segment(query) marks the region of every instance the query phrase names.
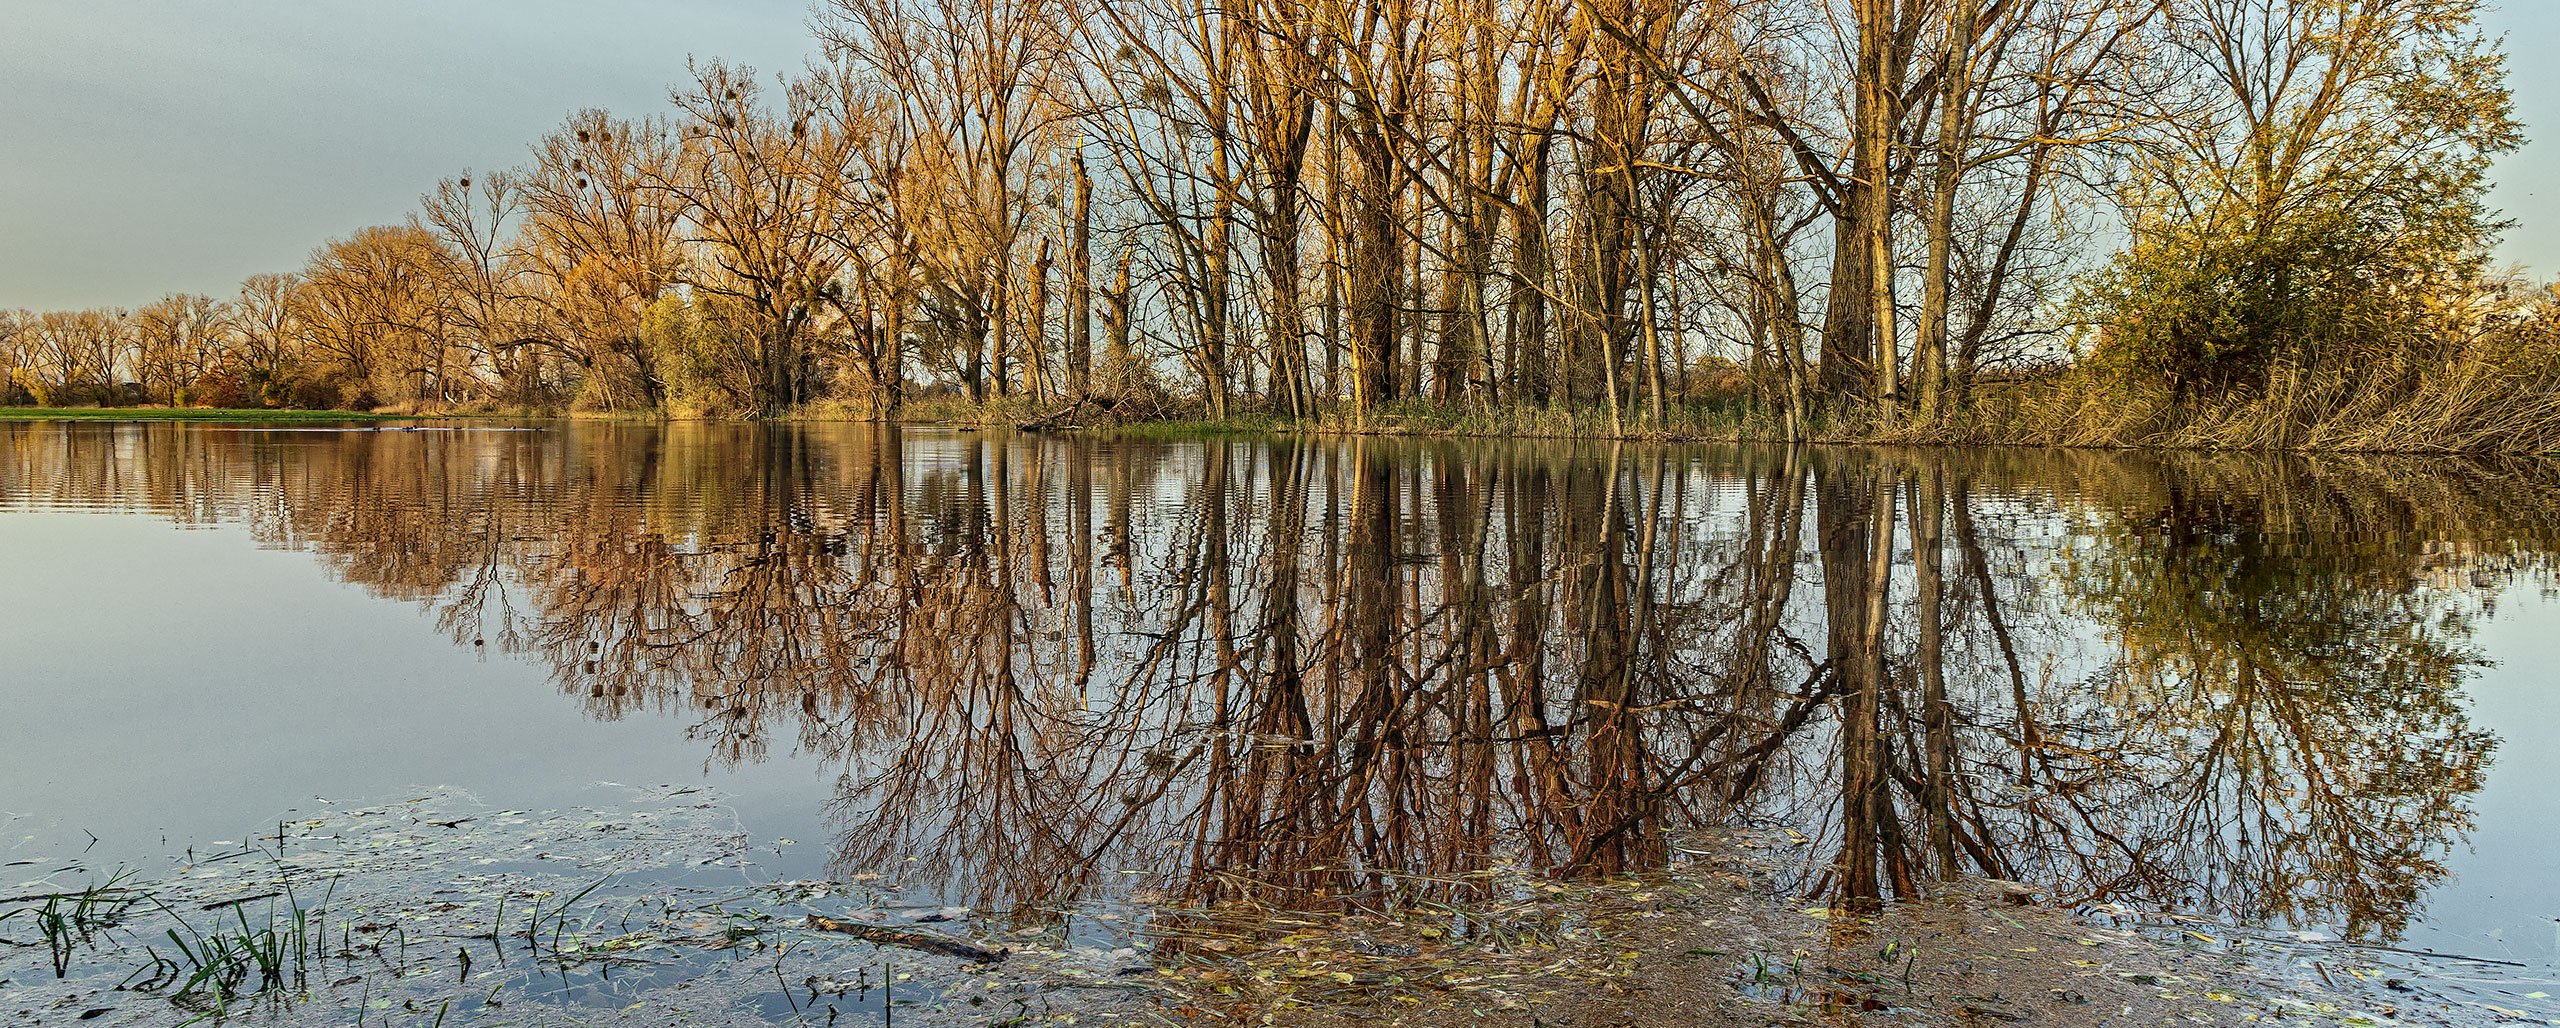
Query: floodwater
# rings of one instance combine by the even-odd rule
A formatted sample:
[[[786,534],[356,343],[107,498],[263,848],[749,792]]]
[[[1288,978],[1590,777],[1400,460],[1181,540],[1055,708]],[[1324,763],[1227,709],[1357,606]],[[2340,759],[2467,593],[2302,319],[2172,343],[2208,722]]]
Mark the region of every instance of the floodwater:
[[[1733,823],[1800,833],[1789,886],[1843,904],[1927,895],[1961,875],[2025,882],[2069,904],[2493,961],[2523,977],[2560,971],[2560,600],[2560,470],[2451,461],[1252,439],[1151,441],[844,426],[548,425],[534,431],[291,431],[175,424],[0,424],[0,858],[13,871],[184,863],[319,812],[433,793],[504,812],[592,805],[601,790],[706,790],[769,880],[890,881],[910,906],[1067,917],[1139,904],[1377,905],[1497,866],[1556,876],[1640,871],[1672,860],[1682,833]]]

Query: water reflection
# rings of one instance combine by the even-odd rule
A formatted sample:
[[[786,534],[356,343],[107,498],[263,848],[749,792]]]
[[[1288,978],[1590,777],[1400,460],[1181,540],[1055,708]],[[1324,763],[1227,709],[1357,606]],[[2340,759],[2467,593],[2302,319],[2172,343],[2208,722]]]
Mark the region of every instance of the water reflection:
[[[1814,838],[1802,884],[1846,904],[1922,895],[1960,872],[2032,882],[2062,895],[2397,937],[2465,832],[2495,740],[2466,717],[2474,628],[2506,587],[2548,581],[2560,480],[2514,468],[2000,453],[1954,457],[1835,450],[1475,447],[1381,440],[1140,442],[864,429],[577,425],[539,433],[265,433],[164,426],[0,425],[0,506],[117,507],[189,522],[237,522],[383,597],[426,604],[459,645],[537,662],[594,717],[680,716],[716,765],[794,754],[825,762],[835,875],[911,868],[981,907],[1053,911],[1132,884],[1175,903],[1251,900],[1316,908],[1391,893],[1463,899],[1476,871],[1507,864],[1565,876],[1661,866],[1683,829],[1737,818],[1785,822]]]

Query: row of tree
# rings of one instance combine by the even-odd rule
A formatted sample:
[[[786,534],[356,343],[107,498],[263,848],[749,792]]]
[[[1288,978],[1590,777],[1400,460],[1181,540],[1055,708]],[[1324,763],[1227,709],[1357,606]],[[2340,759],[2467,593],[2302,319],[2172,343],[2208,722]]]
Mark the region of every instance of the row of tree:
[[[1793,429],[1826,408],[1892,421],[1959,403],[1987,369],[2071,359],[2094,345],[2131,373],[2179,388],[2244,386],[2284,360],[2335,359],[2338,339],[2372,349],[2444,329],[2473,305],[2495,220],[2480,202],[2488,158],[2517,144],[2497,48],[2479,34],[2472,0],[1235,0],[824,0],[813,19],[824,57],[773,80],[724,63],[696,64],[663,114],[580,113],[536,144],[525,168],[446,180],[407,222],[325,244],[300,274],[252,279],[235,302],[176,296],[138,312],[20,315],[0,323],[0,363],[33,398],[332,405],[493,403],[763,415],[826,399],[886,414],[921,387],[1047,403],[1174,394],[1219,417],[1242,405],[1298,416],[1396,403],[1565,405],[1657,422],[1685,397],[1747,389]]]

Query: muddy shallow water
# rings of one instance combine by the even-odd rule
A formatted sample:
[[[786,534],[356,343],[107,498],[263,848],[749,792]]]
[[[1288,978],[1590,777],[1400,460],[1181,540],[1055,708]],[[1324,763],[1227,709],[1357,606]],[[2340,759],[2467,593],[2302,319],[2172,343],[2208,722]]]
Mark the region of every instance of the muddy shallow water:
[[[866,428],[566,425],[516,432],[274,432],[168,424],[0,424],[0,892],[62,893],[127,872],[203,909],[266,887],[184,884],[231,866],[375,883],[370,904],[410,911],[410,935],[469,936],[484,907],[559,901],[600,880],[559,934],[554,982],[511,971],[506,994],[565,1009],[620,1009],[684,984],[740,1015],[797,1019],[871,949],[799,934],[801,969],[760,928],[814,912],[1019,948],[1051,975],[1126,978],[1199,953],[1176,927],[1239,909],[1334,914],[1509,904],[1544,883],[1682,871],[1684,840],[1734,828],[1774,834],[1763,890],[1845,908],[2017,881],[2091,917],[2213,939],[2352,946],[2464,982],[2454,1003],[2560,1018],[2540,982],[2560,974],[2559,621],[2550,554],[2560,547],[2560,474],[2535,466],[2377,460],[1290,440],[1137,441]],[[0,949],[18,1021],[49,1024],[99,1007],[27,1005],[53,981],[42,947]],[[521,1006],[407,1008],[488,980],[479,975],[424,971],[385,1013],[451,1023]],[[327,855],[411,803],[396,869]],[[126,929],[78,956],[106,981],[172,947]],[[919,1005],[953,994],[960,969],[917,957]],[[668,948],[651,965],[594,956],[610,939]],[[878,1017],[868,978],[837,1009]],[[33,915],[0,922],[0,938],[34,941]]]

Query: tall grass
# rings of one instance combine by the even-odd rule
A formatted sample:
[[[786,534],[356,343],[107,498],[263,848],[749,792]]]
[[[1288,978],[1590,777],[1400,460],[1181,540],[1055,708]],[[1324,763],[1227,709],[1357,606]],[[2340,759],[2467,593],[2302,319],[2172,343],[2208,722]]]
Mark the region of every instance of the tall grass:
[[[1264,412],[1238,413],[1220,421],[1194,416],[1090,426],[1123,438],[1182,439],[1238,434],[1288,434],[1475,438],[1827,443],[1858,444],[2429,453],[2560,453],[2560,378],[2468,356],[2436,372],[2384,382],[2346,369],[2280,369],[2261,390],[2180,401],[2167,391],[2078,368],[2020,380],[1987,383],[1968,399],[1929,418],[1906,410],[1889,426],[1861,404],[1814,408],[1792,438],[1778,409],[1740,397],[1690,400],[1671,406],[1658,424],[1639,410],[1611,414],[1606,408],[1396,401],[1363,413],[1339,406],[1300,420]],[[955,402],[912,409],[901,421],[1005,428],[1026,421],[1027,404]]]
[[[1209,418],[1200,402],[1145,389],[1109,408],[1084,408],[1057,427],[1102,430],[1129,438],[1184,439],[1236,434],[1399,435],[1465,438],[1793,441],[1926,445],[2452,453],[2560,453],[2560,322],[2556,315],[2487,331],[2457,342],[2274,368],[2260,384],[2215,395],[2177,397],[2168,388],[2085,366],[1980,384],[1969,398],[1931,416],[1906,411],[1889,424],[1863,403],[1815,407],[1792,437],[1777,407],[1741,392],[1738,380],[1672,402],[1657,423],[1640,401],[1615,411],[1588,401],[1571,405],[1397,400],[1361,412],[1341,403],[1296,419],[1239,396],[1225,418]],[[239,422],[365,422],[393,415],[361,412],[171,408],[0,408],[0,420],[161,420]],[[1035,425],[1060,412],[1063,404],[1015,395],[981,400],[930,394],[908,400],[897,422],[998,428]],[[820,401],[785,415],[794,421],[877,421],[878,411],[845,401]],[[652,415],[593,415],[663,420]]]
[[[1022,395],[973,400],[958,396],[928,396],[909,399],[899,410],[897,420],[906,423],[982,426],[1010,426],[1035,419],[1046,413],[1046,409]]]
[[[1997,385],[1936,419],[1907,421],[1893,430],[1871,432],[1876,441],[1925,444],[2400,453],[2542,454],[2560,452],[2560,368],[2529,354],[2518,360],[2475,348],[2432,368],[2334,364],[2315,368],[2278,367],[2262,386],[2217,396],[2176,398],[2167,390],[2079,368],[2035,380]]]
[[[1170,441],[1244,435],[1270,435],[1291,431],[1296,424],[1277,415],[1249,413],[1234,415],[1222,421],[1200,418],[1181,418],[1132,422],[1111,427],[1105,430],[1111,437],[1120,438]]]

